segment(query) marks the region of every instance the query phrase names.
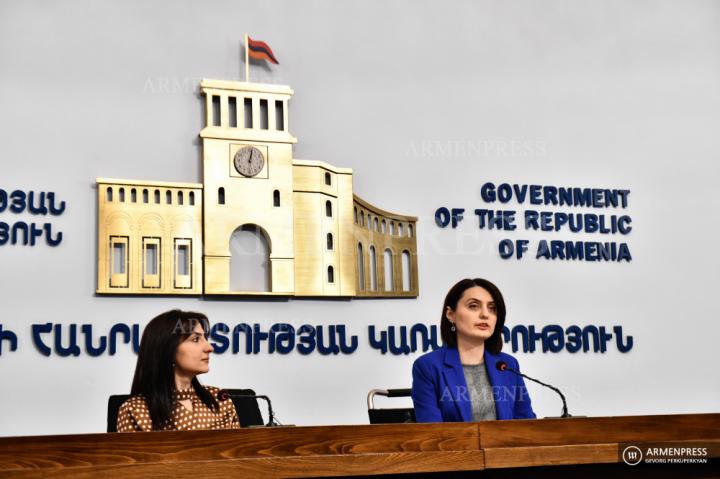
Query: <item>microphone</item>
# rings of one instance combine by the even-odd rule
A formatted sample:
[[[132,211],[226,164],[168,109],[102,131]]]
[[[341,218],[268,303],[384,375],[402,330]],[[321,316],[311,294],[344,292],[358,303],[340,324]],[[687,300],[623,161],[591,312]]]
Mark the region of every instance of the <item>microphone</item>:
[[[524,374],[509,367],[506,362],[502,361],[496,361],[496,368],[500,371],[508,371],[553,390],[561,397],[563,404],[563,408],[561,416],[563,418],[571,417],[567,409],[566,399],[562,392],[557,388],[548,384],[542,382],[536,379],[530,377]]]
[[[265,427],[274,427],[279,425],[276,421],[274,413],[272,407],[271,401],[268,396],[264,395],[242,394],[231,393],[231,392],[224,390],[220,390],[217,394],[217,398],[219,401],[223,401],[234,398],[237,399],[261,399],[267,402],[268,408],[268,421]]]

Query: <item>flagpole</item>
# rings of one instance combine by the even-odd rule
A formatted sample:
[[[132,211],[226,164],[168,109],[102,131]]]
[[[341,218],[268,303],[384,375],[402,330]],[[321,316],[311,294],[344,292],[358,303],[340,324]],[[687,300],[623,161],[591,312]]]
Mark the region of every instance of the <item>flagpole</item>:
[[[248,34],[246,33],[244,34],[245,50],[245,81],[249,83],[249,51]]]

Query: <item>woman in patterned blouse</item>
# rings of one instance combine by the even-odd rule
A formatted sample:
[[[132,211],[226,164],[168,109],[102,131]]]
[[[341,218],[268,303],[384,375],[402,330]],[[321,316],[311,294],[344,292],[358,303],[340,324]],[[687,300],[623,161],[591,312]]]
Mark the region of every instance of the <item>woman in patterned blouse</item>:
[[[219,388],[200,385],[196,376],[209,371],[209,356],[213,349],[207,340],[209,325],[207,317],[201,313],[172,310],[158,316],[148,323],[143,333],[130,398],[119,408],[117,424],[118,432],[130,432],[172,430],[224,429],[240,428],[239,420],[232,401],[228,398],[218,399]]]

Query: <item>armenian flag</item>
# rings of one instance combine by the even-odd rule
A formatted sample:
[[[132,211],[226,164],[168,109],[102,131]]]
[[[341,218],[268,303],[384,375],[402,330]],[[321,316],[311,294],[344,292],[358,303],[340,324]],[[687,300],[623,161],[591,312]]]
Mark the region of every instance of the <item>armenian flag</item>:
[[[266,60],[271,62],[275,64],[279,64],[271,49],[267,43],[258,40],[254,40],[247,36],[247,42],[246,47],[250,56],[255,59],[262,60]]]

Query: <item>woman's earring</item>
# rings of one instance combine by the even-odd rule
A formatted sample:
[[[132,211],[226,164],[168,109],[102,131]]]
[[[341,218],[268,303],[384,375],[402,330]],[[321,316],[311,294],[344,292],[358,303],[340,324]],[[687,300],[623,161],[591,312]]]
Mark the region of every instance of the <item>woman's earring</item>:
[[[456,330],[456,328],[454,324],[455,323],[451,323],[451,328],[450,328],[452,332],[455,332]]]

